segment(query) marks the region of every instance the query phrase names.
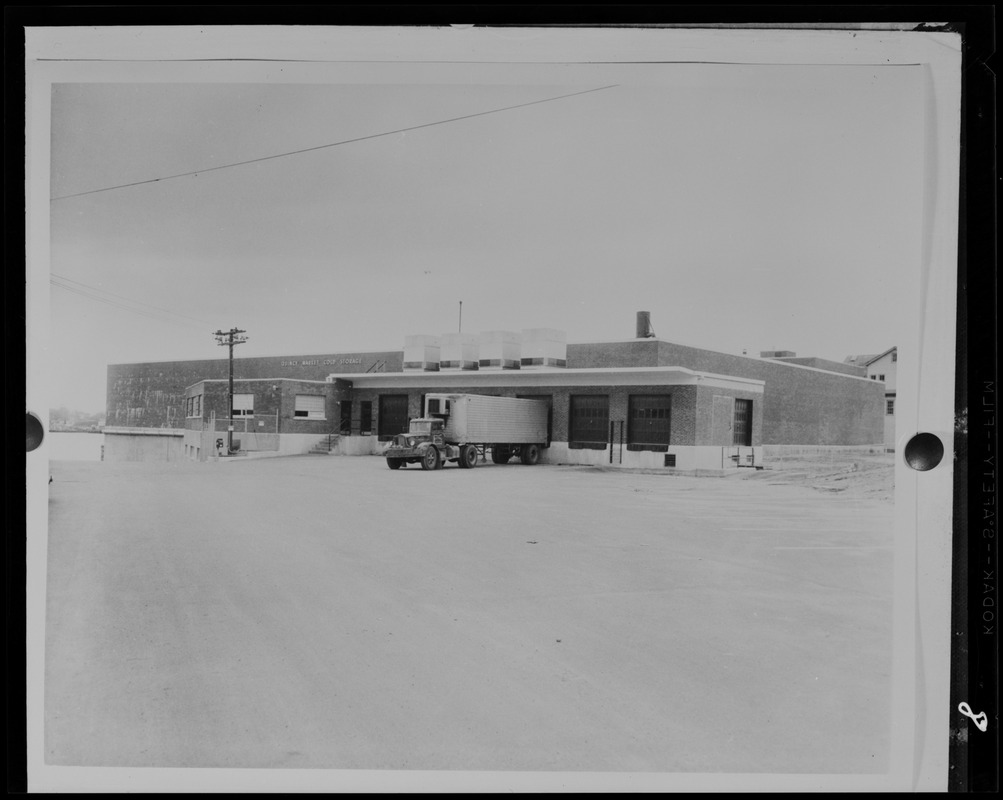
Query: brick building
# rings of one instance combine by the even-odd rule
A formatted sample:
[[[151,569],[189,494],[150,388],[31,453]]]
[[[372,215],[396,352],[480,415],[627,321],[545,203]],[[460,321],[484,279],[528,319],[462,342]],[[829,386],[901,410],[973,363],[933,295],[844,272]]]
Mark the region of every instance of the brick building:
[[[540,460],[553,463],[615,465],[686,470],[758,465],[771,447],[882,447],[884,436],[885,386],[868,378],[864,367],[781,352],[752,357],[732,355],[681,345],[645,335],[622,341],[567,344],[561,331],[536,329],[522,332],[408,337],[402,351],[243,359],[234,359],[234,408],[228,409],[227,360],[109,366],[108,431],[127,437],[131,430],[157,428],[183,439],[182,457],[202,459],[215,453],[217,441],[230,427],[241,452],[295,453],[321,449],[347,454],[376,454],[421,411],[425,393],[456,392],[531,397],[548,402],[550,443]]]
[[[862,368],[869,379],[881,382],[884,386],[885,397],[884,418],[884,445],[886,450],[895,450],[896,422],[896,403],[897,383],[896,379],[897,365],[897,347],[892,347],[882,353],[847,357],[844,363]]]

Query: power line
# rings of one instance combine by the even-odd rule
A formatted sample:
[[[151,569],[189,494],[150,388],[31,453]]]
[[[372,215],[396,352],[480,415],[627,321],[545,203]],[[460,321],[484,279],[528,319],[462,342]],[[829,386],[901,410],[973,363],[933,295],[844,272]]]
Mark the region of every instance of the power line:
[[[50,275],[50,284],[64,290],[110,306],[161,321],[195,327],[201,327],[210,323],[149,304],[109,293],[110,297],[105,297],[97,293],[104,291],[70,279],[55,275]],[[136,308],[126,303],[131,303],[149,307],[150,311],[143,308]],[[127,301],[124,303],[111,298],[117,298]],[[170,317],[177,317],[182,318],[177,320]],[[79,284],[75,286],[70,284]]]
[[[503,112],[582,95],[616,87],[616,84],[509,106],[470,114],[379,133],[262,157],[180,173],[53,197],[50,201],[63,200],[118,189],[132,187],[184,177],[196,176],[204,173],[317,151],[334,147],[421,129]]]

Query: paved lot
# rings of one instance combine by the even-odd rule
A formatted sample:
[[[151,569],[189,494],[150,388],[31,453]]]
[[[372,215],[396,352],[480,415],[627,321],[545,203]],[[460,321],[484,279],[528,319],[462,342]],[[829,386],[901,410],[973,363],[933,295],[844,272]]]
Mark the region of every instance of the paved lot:
[[[63,765],[619,771],[878,772],[887,768],[892,584],[892,504],[759,480],[680,477],[518,464],[425,472],[413,467],[393,473],[380,458],[302,457],[196,464],[54,462],[50,499],[45,728],[46,762]]]

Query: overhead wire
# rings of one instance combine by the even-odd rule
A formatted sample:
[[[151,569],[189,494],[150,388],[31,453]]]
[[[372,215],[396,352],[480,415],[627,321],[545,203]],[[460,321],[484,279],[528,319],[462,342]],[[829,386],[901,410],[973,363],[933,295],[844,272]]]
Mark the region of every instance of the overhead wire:
[[[210,326],[211,323],[191,317],[141,301],[131,299],[58,275],[50,274],[50,284],[69,292],[122,310],[128,311],[149,318],[165,322],[194,327]],[[147,308],[139,308],[134,306],[144,306]]]
[[[196,176],[200,174],[307,153],[396,134],[403,133],[475,118],[596,92],[617,87],[613,84],[567,94],[469,114],[451,118],[353,138],[331,143],[220,165],[137,181],[52,197],[50,202],[153,183],[185,177]]]

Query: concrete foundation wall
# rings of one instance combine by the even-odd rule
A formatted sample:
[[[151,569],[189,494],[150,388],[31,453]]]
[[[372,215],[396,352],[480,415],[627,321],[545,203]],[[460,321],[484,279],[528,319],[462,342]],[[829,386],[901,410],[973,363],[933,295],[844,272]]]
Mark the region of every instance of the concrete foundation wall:
[[[619,445],[615,447],[612,464],[610,460],[610,447],[600,450],[568,448],[567,443],[555,443],[542,451],[540,463],[599,466],[689,472],[697,470],[733,470],[740,464],[731,457],[738,448],[705,446],[669,446],[668,453],[647,451],[628,451],[625,445],[621,453]],[[762,465],[764,457],[763,447],[741,447],[741,467]],[[675,456],[675,467],[665,467],[666,455]]]
[[[332,452],[337,455],[355,456],[370,455],[378,455],[382,453],[385,443],[379,442],[376,435],[368,436],[343,436],[339,438]]]
[[[787,445],[764,445],[762,449],[764,461],[768,462],[785,458],[824,456],[828,454],[850,454],[854,453],[873,454],[884,452],[885,448],[882,442],[876,442],[869,445],[841,446],[836,445],[822,446]]]
[[[184,431],[171,429],[144,431],[138,433],[114,432],[104,429],[104,461],[179,461],[184,459]]]

